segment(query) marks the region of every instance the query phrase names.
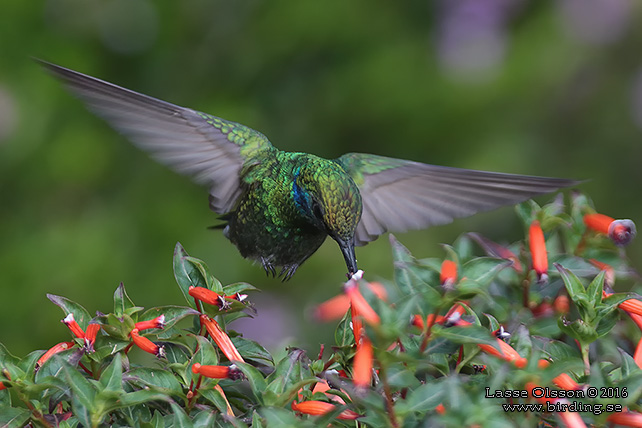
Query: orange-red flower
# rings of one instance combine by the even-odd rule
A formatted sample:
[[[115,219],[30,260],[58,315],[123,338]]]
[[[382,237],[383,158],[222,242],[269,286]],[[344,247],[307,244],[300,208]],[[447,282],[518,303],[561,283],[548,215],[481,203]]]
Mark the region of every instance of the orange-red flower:
[[[90,323],[87,328],[84,339],[86,349],[90,352],[94,352],[94,345],[97,335],[97,334],[101,327],[100,324],[94,323]]]
[[[192,372],[196,374],[200,374],[206,377],[210,378],[219,379],[223,379],[228,378],[234,380],[240,379],[243,375],[241,371],[233,364],[229,366],[211,365],[202,365],[199,363],[194,363],[192,366]]]
[[[566,314],[569,312],[570,306],[569,298],[565,295],[559,295],[554,301],[553,306],[556,312],[560,314]]]
[[[377,282],[367,282],[366,285],[376,296],[379,300],[387,301],[388,296],[385,288],[381,283]]]
[[[508,344],[502,340],[496,338],[496,343],[500,350],[498,350],[491,345],[485,344],[478,344],[478,347],[485,352],[513,363],[518,368],[524,368],[527,364],[527,359],[520,356],[515,349]]]
[[[363,318],[368,324],[377,325],[380,323],[380,317],[368,303],[360,292],[356,281],[351,280],[345,284],[344,289],[345,294],[350,298],[351,306],[355,310],[357,315]]]
[[[358,339],[356,353],[354,358],[353,379],[355,386],[363,388],[370,386],[372,377],[373,359],[373,349],[370,341],[364,334],[359,341]]]
[[[636,314],[642,316],[642,301],[635,299],[628,299],[619,304],[618,307],[623,310],[631,314]],[[612,294],[605,291],[603,291],[603,298],[606,298]]]
[[[329,321],[342,318],[350,307],[350,298],[345,294],[341,294],[327,300],[316,307],[314,313],[315,318],[320,321]]]
[[[65,350],[69,349],[74,346],[75,342],[71,341],[67,342],[62,342],[55,345],[47,351],[40,357],[36,363],[35,368],[37,370],[49,359],[54,355]]]
[[[636,427],[642,427],[642,413],[636,412],[628,411],[626,412],[621,412],[612,414],[607,417],[607,421],[613,424],[625,426]]]
[[[63,322],[77,338],[83,339],[85,337],[85,333],[76,321],[75,321],[73,313],[69,313],[61,322]]]
[[[198,300],[211,305],[222,307],[225,303],[224,297],[213,291],[207,288],[203,287],[198,287],[190,286],[188,290],[188,294]]]
[[[130,337],[131,337],[135,345],[144,351],[157,356],[158,357],[164,357],[164,347],[156,344],[149,339],[143,336],[140,336],[138,329],[134,328],[130,333]]]
[[[200,316],[201,322],[221,350],[230,361],[238,361],[245,362],[227,334],[222,330],[217,322],[204,314]]]
[[[445,406],[441,403],[437,405],[435,409],[436,412],[441,415],[445,414],[446,412]]]
[[[547,281],[548,277],[547,275],[548,269],[548,259],[544,236],[539,221],[536,220],[531,223],[529,230],[529,243],[533,267],[538,277],[538,281],[543,282]]]
[[[299,402],[293,401],[291,406],[293,410],[304,414],[313,415],[323,415],[334,410],[337,406],[328,402],[313,400]],[[336,419],[353,420],[357,419],[361,415],[351,410],[343,410]]]
[[[412,317],[411,324],[423,330],[426,326],[430,327],[435,323],[441,324],[447,319],[443,316],[433,314],[429,314],[426,318],[425,324],[422,315],[415,315]]]
[[[599,261],[595,259],[589,259],[589,262],[602,271],[605,271],[605,284],[612,287],[615,281],[615,273],[613,267],[610,265]]]
[[[457,266],[455,262],[451,260],[444,260],[441,266],[440,275],[440,284],[445,287],[451,287],[456,283],[457,279]]]
[[[134,327],[140,331],[148,329],[160,329],[164,328],[165,324],[165,316],[163,314],[151,320],[137,322]]]
[[[0,390],[2,390],[6,389],[6,387],[1,381],[0,383]]]
[[[611,217],[598,213],[593,214],[586,214],[584,217],[584,222],[587,228],[606,235],[617,245],[625,245],[631,242],[631,240],[636,236],[636,227],[632,220],[624,219],[616,220]]]

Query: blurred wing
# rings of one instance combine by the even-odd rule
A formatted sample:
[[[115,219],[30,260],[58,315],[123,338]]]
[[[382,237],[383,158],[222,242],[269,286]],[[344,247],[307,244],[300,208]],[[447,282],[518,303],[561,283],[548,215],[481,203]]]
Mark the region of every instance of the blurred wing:
[[[41,65],[67,85],[74,94],[84,101],[88,108],[133,142],[140,148],[148,152],[156,159],[179,173],[193,177],[196,182],[210,186],[210,203],[213,210],[219,213],[230,212],[240,194],[240,175],[243,164],[258,151],[272,149],[271,144],[264,135],[245,126],[190,109],[177,106],[53,64],[38,60]]]
[[[363,203],[362,216],[355,235],[355,245],[364,245],[387,231],[398,232],[451,223],[453,219],[472,215],[476,213],[518,203],[534,196],[579,183],[573,180],[528,176],[478,171],[431,165],[367,154],[351,153],[342,156],[336,160],[352,177],[360,189]]]

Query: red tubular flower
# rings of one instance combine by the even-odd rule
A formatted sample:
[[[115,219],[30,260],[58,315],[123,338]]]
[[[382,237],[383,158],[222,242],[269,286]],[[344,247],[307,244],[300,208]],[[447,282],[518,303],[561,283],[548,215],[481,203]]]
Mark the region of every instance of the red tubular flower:
[[[69,313],[61,322],[63,322],[77,338],[83,339],[85,337],[85,333],[76,321],[75,321],[73,313]]]
[[[435,409],[436,412],[441,415],[444,415],[446,412],[445,406],[441,403],[437,405]]]
[[[425,324],[422,315],[415,315],[412,317],[411,324],[423,330],[426,326],[430,327],[435,323],[442,324],[446,319],[446,317],[440,315],[436,316],[433,314],[431,314],[426,317],[426,321]]]
[[[229,366],[211,365],[202,365],[199,363],[194,363],[192,366],[192,371],[193,373],[202,375],[209,378],[219,379],[223,379],[228,378],[234,380],[240,379],[243,376],[241,371],[233,364]]]
[[[605,271],[605,284],[612,287],[614,283],[615,279],[615,273],[613,267],[608,264],[599,261],[595,259],[589,259],[589,262],[599,269]]]
[[[566,314],[569,312],[570,306],[569,298],[565,295],[559,295],[554,301],[553,306],[556,312],[560,314]]]
[[[584,222],[587,228],[606,235],[617,245],[625,245],[631,242],[631,240],[636,236],[636,228],[634,223],[630,220],[626,219],[616,220],[611,217],[601,214],[596,213],[594,214],[586,214],[584,217]]]
[[[148,329],[160,329],[164,328],[165,324],[165,315],[161,315],[151,320],[137,322],[134,327],[140,331]]]
[[[218,346],[230,361],[238,361],[245,362],[227,334],[222,330],[216,321],[204,314],[200,316],[201,322],[212,337]]]
[[[485,344],[478,344],[478,347],[485,352],[510,362],[513,362],[517,368],[524,368],[527,364],[527,360],[519,355],[515,349],[505,342],[499,339],[495,339],[500,351],[491,345]]]
[[[456,263],[450,260],[444,260],[441,266],[440,275],[440,284],[446,288],[451,287],[456,283],[457,279],[457,267]]]
[[[323,415],[334,410],[337,406],[328,402],[313,400],[297,403],[293,401],[291,406],[293,410],[304,414],[313,415]],[[351,410],[343,410],[336,419],[349,420],[354,420],[360,417],[359,414]]]
[[[7,388],[1,381],[0,384],[0,390],[3,390]]]
[[[630,314],[634,314],[642,316],[642,301],[635,299],[628,299],[619,304],[618,307],[623,310]],[[612,294],[605,291],[603,291],[603,298],[606,298]]]
[[[613,413],[607,417],[607,421],[613,424],[618,425],[634,427],[638,427],[642,426],[642,413],[629,411],[627,412]]]
[[[227,407],[226,414],[229,416],[233,417],[235,416],[232,408],[223,390],[219,384],[217,384],[212,388],[214,389],[219,392],[219,393],[223,398],[226,404],[226,409]]]
[[[361,293],[358,288],[357,282],[352,280],[345,283],[344,290],[345,294],[350,298],[351,306],[354,308],[358,315],[362,317],[368,324],[377,325],[380,323],[380,318],[378,315],[367,302]]]
[[[135,345],[144,351],[155,355],[158,357],[164,357],[164,348],[156,344],[144,336],[140,336],[138,329],[134,328],[130,333],[130,335]]]
[[[345,402],[340,396],[332,394],[327,393],[328,390],[331,389],[327,382],[328,381],[323,380],[316,383],[313,388],[312,391],[313,394],[318,392],[323,393],[331,400],[336,402],[340,404],[345,404]]]
[[[613,218],[602,214],[595,213],[593,214],[588,214],[584,215],[583,220],[587,228],[600,233],[608,235],[610,225],[614,220]]]
[[[387,301],[388,296],[385,288],[381,283],[377,282],[369,282],[365,284],[380,300]]]
[[[340,294],[318,305],[317,306],[314,311],[314,318],[320,321],[329,321],[342,318],[350,307],[350,298],[345,294]]]
[[[94,352],[94,345],[97,335],[97,334],[101,327],[100,324],[94,323],[90,323],[87,328],[84,340],[86,349],[90,352]]]
[[[354,358],[353,377],[353,382],[357,387],[362,388],[368,387],[371,383],[373,363],[373,349],[370,341],[364,334],[358,342],[356,353]]]
[[[548,260],[544,237],[539,221],[536,220],[531,223],[529,230],[529,243],[533,266],[538,278],[538,282],[546,282],[548,279]]]
[[[203,287],[196,287],[190,286],[188,290],[188,294],[198,300],[208,304],[221,307],[225,303],[224,297],[213,291],[207,288]]]
[[[55,354],[69,349],[75,345],[75,342],[71,341],[69,342],[62,342],[55,345],[43,354],[37,362],[35,366],[36,370],[40,368],[43,364]]]

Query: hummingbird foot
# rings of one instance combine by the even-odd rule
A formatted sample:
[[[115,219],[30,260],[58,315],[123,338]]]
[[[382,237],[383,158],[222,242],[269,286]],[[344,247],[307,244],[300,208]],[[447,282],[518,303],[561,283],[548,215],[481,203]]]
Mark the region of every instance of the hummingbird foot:
[[[279,277],[283,276],[282,281],[283,282],[288,281],[294,274],[298,268],[300,264],[293,264],[291,265],[284,265],[281,270],[279,274]]]
[[[272,263],[267,258],[263,257],[260,259],[262,266],[268,276],[276,277],[276,272],[274,267]]]

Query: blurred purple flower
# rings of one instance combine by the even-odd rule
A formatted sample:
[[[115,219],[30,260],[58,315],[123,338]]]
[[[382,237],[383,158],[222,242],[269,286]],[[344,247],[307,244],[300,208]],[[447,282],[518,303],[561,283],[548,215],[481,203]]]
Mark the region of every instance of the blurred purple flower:
[[[581,42],[594,45],[604,45],[619,40],[629,27],[634,10],[633,0],[562,0],[554,3],[558,6],[562,21],[563,27],[569,36]]]
[[[439,4],[437,33],[438,53],[440,61],[445,70],[461,80],[478,81],[487,80],[495,76],[504,57],[507,42],[506,31],[506,25],[513,14],[514,10],[522,5],[524,1],[504,0],[461,0],[457,1],[441,0]]]

